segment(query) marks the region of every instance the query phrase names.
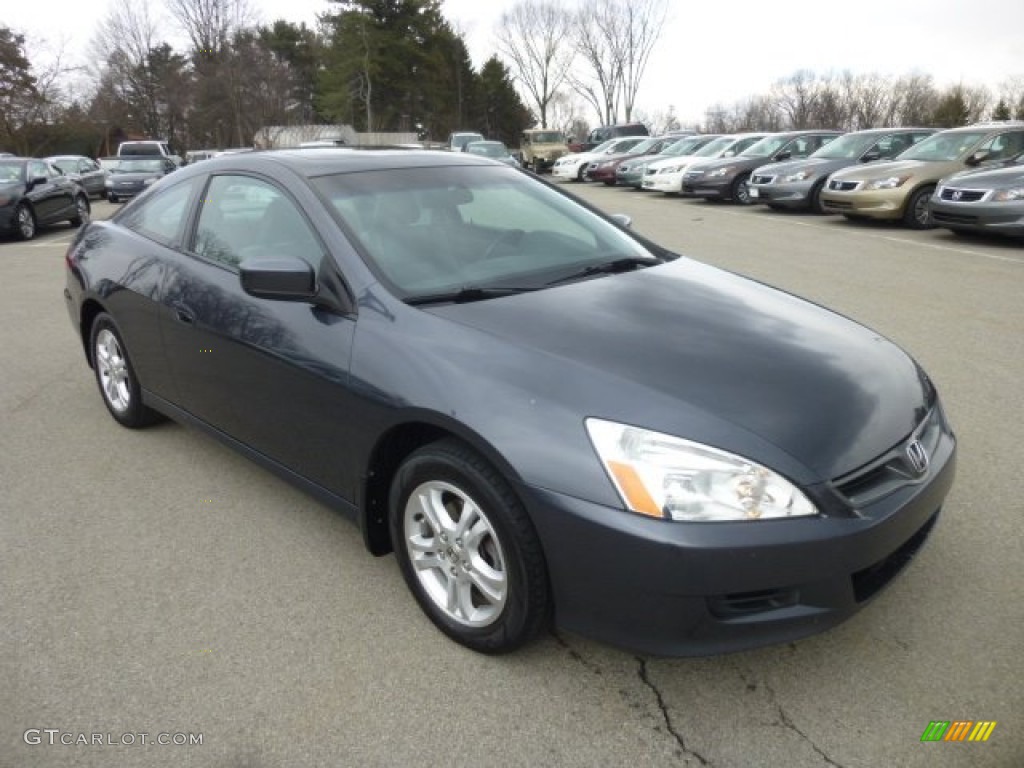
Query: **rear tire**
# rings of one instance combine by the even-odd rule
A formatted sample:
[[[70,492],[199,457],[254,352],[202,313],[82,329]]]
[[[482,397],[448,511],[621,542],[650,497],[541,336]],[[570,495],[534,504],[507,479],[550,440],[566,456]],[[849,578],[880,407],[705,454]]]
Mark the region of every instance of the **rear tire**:
[[[90,355],[97,383],[103,402],[114,419],[123,426],[134,429],[145,427],[162,420],[162,416],[143,404],[140,385],[135,373],[119,330],[109,314],[101,312],[94,320],[90,334]]]
[[[72,227],[79,228],[90,221],[91,213],[91,207],[87,196],[81,195],[75,199],[76,214],[68,220]]]
[[[550,601],[546,566],[538,537],[523,505],[503,477],[483,458],[458,440],[446,439],[421,447],[405,460],[392,481],[389,502],[389,519],[393,547],[406,583],[422,609],[439,630],[457,642],[473,650],[490,654],[510,652],[533,639],[548,623]]]

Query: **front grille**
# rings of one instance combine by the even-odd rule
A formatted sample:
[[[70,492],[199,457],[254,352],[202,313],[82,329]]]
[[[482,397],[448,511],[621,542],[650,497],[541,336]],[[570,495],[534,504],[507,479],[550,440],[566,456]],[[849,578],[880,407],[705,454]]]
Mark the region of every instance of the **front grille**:
[[[831,209],[845,210],[852,209],[853,205],[851,202],[843,201],[825,200],[824,202],[827,207]]]
[[[975,190],[946,187],[941,190],[940,199],[947,201],[968,203],[980,201],[986,194],[986,190]]]
[[[937,510],[913,536],[891,554],[867,568],[853,574],[851,578],[855,599],[859,604],[869,599],[890,582],[913,558],[920,549],[937,521],[939,512]]]
[[[727,619],[757,613],[761,613],[794,605],[798,602],[799,594],[796,589],[782,588],[739,593],[734,593],[708,598],[708,607],[711,614],[718,618]]]
[[[867,506],[904,487],[921,482],[928,474],[927,468],[924,472],[916,470],[911,463],[907,448],[914,440],[919,441],[929,457],[934,456],[940,440],[943,428],[942,416],[938,407],[933,407],[912,434],[899,444],[875,460],[855,471],[832,481],[835,488],[855,509]]]
[[[960,224],[976,224],[980,219],[976,216],[953,214],[932,210],[932,217],[937,223]]]
[[[685,173],[684,178],[685,180],[689,181],[698,179],[704,175],[704,171],[689,171]]]
[[[755,184],[764,184],[762,185],[772,184],[775,180],[776,177],[771,175],[755,175],[751,178],[751,182]]]
[[[841,191],[853,191],[859,186],[860,182],[854,181],[830,180],[828,187],[830,190]]]

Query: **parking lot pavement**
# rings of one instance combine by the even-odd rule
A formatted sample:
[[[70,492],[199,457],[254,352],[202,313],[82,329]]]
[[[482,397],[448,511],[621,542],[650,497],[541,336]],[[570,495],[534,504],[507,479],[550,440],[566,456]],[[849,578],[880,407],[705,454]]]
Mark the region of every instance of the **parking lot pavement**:
[[[827,304],[895,339],[919,359],[938,385],[960,440],[959,477],[933,536],[912,565],[875,602],[845,624],[817,637],[780,647],[707,659],[647,659],[568,635],[552,635],[514,656],[491,658],[469,653],[434,631],[406,591],[393,559],[368,556],[353,525],[205,436],[169,423],[140,433],[121,429],[106,415],[63,306],[63,252],[71,231],[58,226],[28,244],[0,241],[0,584],[0,766],[405,766],[688,766],[793,768],[902,766],[1010,768],[1024,764],[1024,675],[1019,655],[1024,631],[1020,477],[1024,451],[1019,437],[1024,356],[1024,247],[799,214],[783,214],[574,185],[570,189],[610,212],[629,213],[637,230],[677,250]],[[986,743],[921,743],[922,732],[932,720],[997,721]],[[59,743],[97,734],[103,745]],[[685,328],[654,328],[651,333],[686,333]],[[96,202],[96,216],[114,207]]]

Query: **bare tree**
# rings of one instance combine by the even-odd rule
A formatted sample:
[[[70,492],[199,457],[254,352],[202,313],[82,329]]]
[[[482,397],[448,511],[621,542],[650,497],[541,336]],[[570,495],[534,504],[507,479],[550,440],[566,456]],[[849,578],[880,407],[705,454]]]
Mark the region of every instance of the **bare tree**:
[[[253,23],[254,15],[248,0],[164,0],[167,8],[189,38],[195,51],[209,55],[217,54],[228,41],[232,33]]]
[[[661,31],[666,14],[665,0],[597,0],[579,9],[575,16],[574,41],[578,58],[583,62],[584,72],[570,72],[568,80],[574,89],[595,108],[601,121],[612,124],[618,120],[620,106],[624,107],[626,120],[630,120],[648,60]]]
[[[496,33],[499,51],[510,63],[513,74],[527,94],[542,128],[548,128],[548,107],[565,81],[574,57],[574,50],[565,43],[574,22],[570,11],[552,0],[524,0],[502,15]]]

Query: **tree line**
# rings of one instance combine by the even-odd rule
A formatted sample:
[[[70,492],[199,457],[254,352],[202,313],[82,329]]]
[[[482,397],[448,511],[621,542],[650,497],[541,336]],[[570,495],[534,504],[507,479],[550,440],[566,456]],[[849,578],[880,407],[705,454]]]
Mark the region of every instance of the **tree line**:
[[[440,0],[328,0],[315,28],[282,20],[257,25],[247,0],[158,0],[115,0],[88,46],[88,67],[70,67],[61,59],[35,67],[23,36],[0,24],[0,149],[25,154],[111,152],[125,136],[165,138],[177,149],[250,145],[262,126],[343,123],[368,132],[421,131],[429,138],[442,141],[452,130],[475,129],[515,147],[521,130],[534,124],[582,137],[593,122],[643,121],[655,132],[682,127],[672,105],[649,114],[636,108],[648,61],[664,28],[668,0],[521,0],[502,15],[494,33],[497,51],[476,71],[464,37],[443,15]],[[890,75],[799,71],[740,102],[711,106],[695,129],[718,132],[828,127],[849,130],[888,125],[955,126],[982,119],[1024,119],[1024,77],[1010,78],[996,89],[960,84],[939,88],[929,74]]]

